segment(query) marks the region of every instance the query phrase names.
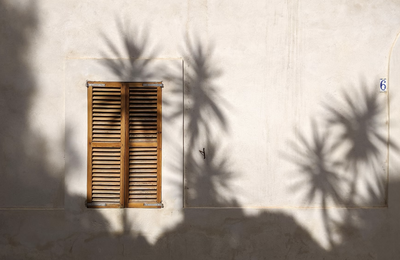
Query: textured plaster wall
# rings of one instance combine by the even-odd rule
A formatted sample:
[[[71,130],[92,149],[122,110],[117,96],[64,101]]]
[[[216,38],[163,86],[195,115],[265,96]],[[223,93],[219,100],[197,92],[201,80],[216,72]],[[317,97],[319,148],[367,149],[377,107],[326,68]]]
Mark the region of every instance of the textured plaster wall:
[[[0,187],[0,256],[5,259],[314,259],[395,259],[399,257],[400,178],[399,167],[400,129],[397,122],[400,117],[397,89],[400,83],[400,47],[396,39],[400,29],[400,4],[396,1],[251,1],[119,1],[0,1],[0,100],[1,181]],[[86,208],[87,98],[86,80],[117,81],[163,80],[165,85],[163,92],[163,209],[113,209],[95,210]],[[379,93],[379,78],[388,78],[389,92]],[[198,153],[203,147],[206,151],[206,160]]]

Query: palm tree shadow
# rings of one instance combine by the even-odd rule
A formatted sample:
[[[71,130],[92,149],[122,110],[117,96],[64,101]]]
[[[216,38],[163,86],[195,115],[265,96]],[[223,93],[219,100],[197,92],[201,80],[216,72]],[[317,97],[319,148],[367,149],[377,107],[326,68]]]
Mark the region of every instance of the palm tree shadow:
[[[336,170],[340,167],[342,163],[332,158],[332,154],[334,148],[329,142],[330,135],[328,130],[321,135],[317,124],[313,119],[312,124],[312,135],[311,140],[307,140],[304,134],[299,133],[298,142],[291,142],[291,147],[296,155],[287,155],[286,157],[290,162],[295,164],[297,169],[296,174],[300,175],[298,179],[291,185],[291,190],[295,192],[300,192],[305,190],[306,194],[306,198],[309,204],[316,204],[321,206],[322,218],[329,242],[332,246],[334,243],[332,236],[332,227],[328,207],[332,204],[340,204],[344,203],[344,199],[342,195],[342,183],[347,181]]]
[[[384,122],[385,116],[383,106],[376,93],[368,91],[368,87],[362,84],[361,89],[367,89],[360,95],[343,92],[343,102],[336,100],[324,106],[327,116],[325,120],[312,120],[312,138],[307,140],[304,133],[300,133],[297,142],[292,142],[293,155],[288,156],[289,160],[295,165],[301,181],[295,184],[294,192],[305,192],[308,202],[319,201],[322,208],[323,219],[329,241],[334,246],[332,230],[340,225],[330,217],[328,207],[335,206],[344,207],[381,206],[386,200],[386,193],[384,185],[385,179],[385,172],[381,170],[384,159],[383,152],[388,148],[398,151],[398,146],[392,142],[390,143],[384,138],[385,126]],[[351,220],[350,216],[346,215],[343,219],[351,226],[357,226]],[[323,128],[327,129],[321,137],[318,129]]]
[[[343,152],[343,157],[342,161],[345,169],[349,174],[350,190],[346,200],[346,204],[351,205],[357,205],[356,197],[359,192],[357,187],[360,180],[359,175],[366,169],[372,172],[367,189],[373,189],[378,191],[370,194],[380,194],[380,199],[374,203],[386,204],[385,177],[382,168],[387,155],[385,153],[388,149],[398,151],[398,147],[393,141],[389,141],[385,136],[387,129],[385,125],[386,115],[384,110],[384,106],[377,93],[376,93],[364,83],[361,85],[362,93],[360,94],[355,91],[351,96],[348,92],[343,92],[343,102],[335,100],[331,103],[324,106],[328,113],[327,126],[329,128],[338,130],[338,134],[331,138],[334,144],[335,150],[339,150]],[[339,106],[343,109],[334,109]]]
[[[189,39],[186,43],[186,52],[185,56],[186,62],[185,84],[184,93],[178,93],[184,95],[185,101],[185,109],[172,114],[171,118],[184,116],[185,122],[185,153],[184,157],[185,163],[185,206],[203,206],[207,207],[230,206],[237,205],[236,201],[222,197],[223,190],[229,194],[229,182],[235,174],[228,170],[228,159],[225,154],[221,157],[221,151],[219,151],[215,132],[221,130],[224,134],[228,132],[228,125],[223,109],[227,106],[227,102],[221,96],[219,86],[215,84],[215,80],[222,75],[222,71],[214,66],[213,57],[214,46],[205,47],[198,38],[193,41]],[[197,151],[205,149],[206,153],[203,161],[201,158],[201,154]]]
[[[186,45],[185,60],[187,69],[184,75],[184,82],[174,73],[160,75],[179,85],[183,83],[184,87],[169,89],[172,95],[185,97],[185,109],[174,103],[168,103],[168,99],[163,100],[163,110],[168,112],[163,116],[163,120],[173,120],[185,118],[185,149],[184,158],[186,183],[185,188],[186,193],[185,200],[185,205],[203,206],[232,205],[231,201],[227,201],[218,195],[223,189],[227,193],[229,180],[234,174],[226,169],[228,160],[218,152],[214,132],[221,128],[223,133],[227,133],[227,122],[222,108],[226,103],[220,94],[219,88],[214,82],[222,73],[220,69],[214,67],[212,58],[214,46],[204,47],[197,38],[193,41],[187,40]],[[117,57],[129,56],[129,60],[115,59],[109,59],[105,61],[106,68],[122,80],[129,78],[150,78],[164,71],[175,71],[174,68],[161,68],[157,71],[150,71],[150,58],[156,58],[158,52],[146,49],[151,44],[149,34],[139,35],[136,30],[128,30],[121,21],[117,23],[122,40],[122,48],[117,46],[115,39],[103,36],[104,40],[111,55]],[[207,155],[204,163],[198,160],[198,150],[205,147]],[[179,169],[179,165],[171,165],[172,168]],[[101,55],[107,56],[104,50]],[[218,154],[218,158],[214,157]]]
[[[152,58],[157,57],[159,50],[158,48],[150,49],[149,32],[148,30],[140,30],[137,28],[131,28],[123,23],[121,20],[117,20],[117,27],[121,36],[121,47],[119,47],[114,38],[103,35],[102,37],[109,51],[103,50],[101,53],[105,58],[111,54],[114,58],[105,60],[105,66],[112,72],[122,80],[133,77],[142,78],[150,78],[157,74],[153,71],[149,70],[149,65]],[[127,60],[120,57],[127,57]]]
[[[227,102],[223,99],[220,93],[219,86],[215,85],[214,81],[222,75],[222,71],[214,66],[212,58],[214,50],[214,46],[205,47],[197,38],[194,42],[190,40],[186,40],[186,50],[184,55],[186,65],[184,89],[175,90],[175,94],[184,95],[187,106],[184,111],[178,110],[171,114],[170,119],[184,116],[187,123],[187,128],[190,132],[189,143],[192,144],[198,137],[203,127],[205,132],[210,133],[211,129],[209,127],[211,122],[221,127],[223,131],[227,131],[227,126],[226,117],[223,112],[222,108],[228,106]]]
[[[341,166],[341,162],[333,160],[330,156],[333,151],[333,147],[328,142],[329,132],[327,131],[321,135],[315,121],[312,121],[312,129],[313,133],[310,141],[308,141],[302,132],[299,135],[299,143],[291,142],[291,147],[298,156],[287,156],[291,162],[296,164],[299,170],[298,173],[302,175],[301,181],[294,183],[292,189],[296,190],[302,188],[306,185],[309,186],[306,197],[309,203],[319,196],[321,197],[321,204],[326,207],[329,199],[335,202],[343,202],[342,194],[337,190],[343,178],[336,173],[335,169]]]
[[[37,108],[49,102],[44,90],[39,91],[40,87],[37,82],[36,74],[31,62],[32,46],[31,42],[40,28],[41,22],[38,14],[39,6],[37,2],[29,2],[17,4],[6,1],[0,1],[0,18],[1,22],[0,33],[0,74],[1,78],[0,87],[0,141],[2,149],[0,151],[0,163],[2,180],[0,186],[0,195],[2,199],[0,207],[42,207],[49,208],[53,207],[60,208],[64,205],[63,168],[60,164],[54,163],[55,159],[59,160],[62,156],[57,157],[53,155],[62,150],[62,143],[54,140],[43,134],[43,130],[54,133],[57,123],[44,127],[44,125],[49,123],[48,119],[42,115],[38,115]]]

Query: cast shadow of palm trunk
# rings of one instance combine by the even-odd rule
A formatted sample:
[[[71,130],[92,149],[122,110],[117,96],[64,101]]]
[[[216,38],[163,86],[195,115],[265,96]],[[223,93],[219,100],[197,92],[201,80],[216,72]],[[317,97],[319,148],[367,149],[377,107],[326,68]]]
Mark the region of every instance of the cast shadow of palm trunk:
[[[0,141],[1,145],[0,154],[1,181],[0,186],[1,207],[63,207],[63,189],[62,164],[54,163],[54,156],[51,152],[62,150],[61,143],[53,142],[42,132],[48,121],[38,123],[44,119],[43,115],[38,115],[38,107],[45,105],[52,106],[51,102],[43,98],[44,94],[39,92],[39,88],[30,57],[33,51],[32,41],[40,26],[37,2],[31,2],[16,4],[6,1],[0,1],[0,75],[1,79],[0,86]],[[46,127],[53,130],[55,125],[50,125]]]

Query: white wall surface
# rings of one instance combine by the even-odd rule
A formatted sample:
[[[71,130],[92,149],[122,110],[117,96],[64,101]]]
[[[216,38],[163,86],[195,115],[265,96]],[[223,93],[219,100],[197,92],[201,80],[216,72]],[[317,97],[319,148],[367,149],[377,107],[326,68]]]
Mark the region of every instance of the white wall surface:
[[[6,259],[132,259],[269,259],[397,259],[400,255],[397,243],[399,239],[399,156],[400,138],[398,97],[400,50],[396,38],[400,30],[400,3],[396,1],[208,1],[204,0],[184,1],[0,1],[0,61],[1,91],[0,164],[2,171],[0,186],[0,223],[5,223],[0,230],[0,256]],[[163,209],[112,209],[98,210],[86,208],[87,94],[85,85],[87,80],[112,81],[135,81],[164,80],[163,94]],[[387,78],[389,91],[383,94],[379,91],[379,78]],[[206,151],[206,160],[198,152],[204,147]]]

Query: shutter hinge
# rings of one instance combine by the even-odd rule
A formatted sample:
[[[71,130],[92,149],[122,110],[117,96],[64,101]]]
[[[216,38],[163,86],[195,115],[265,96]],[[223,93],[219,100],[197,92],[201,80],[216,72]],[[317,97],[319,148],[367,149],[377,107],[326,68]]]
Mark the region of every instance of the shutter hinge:
[[[114,203],[98,202],[87,202],[86,205],[87,207],[96,206],[103,206],[105,207],[111,205],[119,205],[119,203]]]
[[[105,84],[103,83],[87,83],[87,87],[91,86],[94,87],[105,87]]]
[[[157,206],[162,208],[165,206],[161,203],[143,203],[144,206]]]
[[[143,83],[143,86],[148,87],[152,87],[150,86],[155,87],[159,87],[164,88],[164,86],[161,82],[161,84],[157,83],[158,84],[147,83]]]

